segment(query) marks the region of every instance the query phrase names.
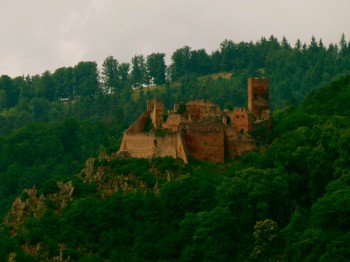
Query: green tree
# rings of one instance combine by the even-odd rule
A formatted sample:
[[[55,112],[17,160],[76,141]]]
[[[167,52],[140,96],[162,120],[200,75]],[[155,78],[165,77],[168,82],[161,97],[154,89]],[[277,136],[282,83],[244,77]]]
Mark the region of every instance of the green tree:
[[[180,222],[180,233],[183,239],[189,241],[182,252],[181,257],[181,261],[235,261],[239,248],[239,242],[234,240],[237,238],[238,226],[234,222],[233,215],[228,208],[215,207],[211,212],[200,212],[195,215],[189,214]]]
[[[109,93],[113,92],[118,93],[119,93],[119,72],[118,73],[119,64],[117,60],[112,56],[108,56],[104,61],[102,65],[101,79],[103,84],[104,92]]]
[[[171,73],[171,77],[172,81],[174,81],[179,80],[189,72],[189,68],[191,55],[191,48],[188,46],[183,46],[185,47],[176,50],[172,55],[171,60],[172,58],[172,63],[170,67]]]
[[[283,246],[282,239],[279,234],[279,228],[276,222],[270,219],[266,219],[263,221],[257,221],[255,227],[254,225],[254,230],[255,246],[250,256],[252,260],[259,261],[278,261],[283,258],[281,255],[281,250]]]
[[[163,53],[153,53],[147,56],[147,61],[146,63],[149,76],[152,82],[156,84],[156,85],[160,85],[165,84],[165,74],[166,70],[165,59],[165,54]]]
[[[99,90],[99,86],[98,75],[97,66],[96,62],[80,62],[73,68],[74,79],[75,91],[76,89],[75,97],[93,97]]]
[[[138,87],[142,86],[144,84],[148,85],[149,83],[149,77],[146,68],[146,64],[145,59],[143,55],[135,55],[132,59],[132,64],[131,77],[133,86]]]
[[[50,101],[54,101],[57,97],[57,93],[54,81],[53,80],[52,74],[48,71],[45,71],[42,75],[40,81],[41,79],[40,83],[38,93],[44,97],[46,99]]]
[[[128,79],[130,67],[130,65],[131,64],[123,62],[125,63],[123,63],[119,64],[118,69],[119,74],[122,81],[127,81]]]
[[[2,75],[0,78],[0,90],[4,90],[1,92],[3,93],[2,102],[3,106],[7,107],[12,107],[16,105],[17,105],[19,97],[19,92],[18,88],[14,85],[13,81],[10,77],[6,75]]]
[[[58,69],[54,72],[52,76],[54,84],[56,88],[57,93],[57,97],[63,99],[68,99],[72,100],[76,92],[74,83],[73,68],[69,67],[67,68],[63,67]]]
[[[205,49],[198,49],[200,50],[195,50],[191,51],[191,55],[189,65],[189,71],[195,73],[197,73],[199,75],[205,75],[211,73],[211,60],[209,55],[207,54]]]

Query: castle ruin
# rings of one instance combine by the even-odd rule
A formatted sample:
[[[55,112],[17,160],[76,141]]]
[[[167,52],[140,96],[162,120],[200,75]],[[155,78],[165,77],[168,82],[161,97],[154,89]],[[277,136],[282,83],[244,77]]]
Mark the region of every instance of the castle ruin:
[[[251,151],[256,149],[256,142],[250,134],[251,131],[259,127],[263,126],[267,128],[271,128],[271,114],[269,108],[269,84],[267,78],[248,78],[248,108],[235,108],[231,111],[222,109],[208,100],[196,100],[183,103],[175,104],[174,109],[165,112],[164,103],[160,100],[153,100],[147,101],[147,111],[142,114],[124,133],[122,141],[118,155],[125,155],[138,158],[146,158],[170,156],[176,158],[180,158],[187,164],[190,158],[201,160],[206,160],[220,163],[224,162],[225,156],[229,158],[233,158],[245,152]]]

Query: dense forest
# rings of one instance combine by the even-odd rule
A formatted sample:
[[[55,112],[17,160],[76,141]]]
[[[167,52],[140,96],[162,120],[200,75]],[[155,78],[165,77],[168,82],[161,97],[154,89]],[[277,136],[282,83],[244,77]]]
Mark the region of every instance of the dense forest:
[[[47,261],[60,257],[74,261],[317,261],[348,261],[350,257],[350,111],[348,107],[350,96],[350,44],[342,35],[339,44],[326,45],[312,37],[309,45],[298,42],[293,46],[284,38],[280,41],[273,36],[254,43],[223,41],[219,49],[209,54],[203,49],[192,50],[188,45],[173,52],[170,66],[165,65],[165,54],[136,55],[129,63],[119,63],[113,56],[106,58],[100,70],[95,62],[81,62],[71,68],[60,68],[52,73],[48,71],[36,76],[0,77],[0,203],[0,217],[4,219],[16,197],[27,204],[32,198],[22,189],[35,187],[44,200],[40,215],[34,215],[27,209],[28,217],[18,225],[2,224],[0,228],[0,262],[15,257],[16,261]],[[265,77],[270,78],[270,96],[274,122],[272,132],[266,136],[267,145],[263,152],[252,152],[222,164],[192,161],[187,165],[176,159],[119,159],[111,157],[118,148],[123,131],[145,108],[147,98],[161,98],[168,108],[174,103],[199,98],[207,98],[224,108],[246,105],[248,76]],[[57,198],[59,181],[72,181],[74,186],[73,199],[62,209]],[[106,194],[105,185],[117,179],[127,179],[127,189]],[[85,161],[91,157],[95,158],[89,181],[82,172]],[[102,171],[105,175],[102,180],[96,179]]]

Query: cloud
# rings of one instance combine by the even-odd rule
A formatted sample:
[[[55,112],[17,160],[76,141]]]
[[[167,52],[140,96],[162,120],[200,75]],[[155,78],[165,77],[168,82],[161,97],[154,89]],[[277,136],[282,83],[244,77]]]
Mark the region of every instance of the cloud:
[[[305,1],[297,0],[280,1],[276,0],[218,0],[179,0],[175,1],[165,0],[131,0],[127,1],[115,0],[33,0],[29,1],[15,0],[0,0],[0,30],[2,35],[0,43],[0,74],[16,75],[41,73],[47,70],[53,71],[60,67],[73,66],[80,61],[97,61],[100,65],[106,57],[112,55],[121,62],[129,62],[135,54],[147,55],[153,52],[166,52],[168,61],[175,50],[187,45],[194,49],[205,48],[209,53],[218,48],[223,39],[231,39],[236,42],[245,41],[257,41],[263,36],[268,37],[272,34],[281,39],[285,35],[292,45],[299,38],[304,42],[309,42],[312,35],[323,39],[324,43],[338,42],[342,33],[348,33],[350,1],[346,0],[309,0]]]

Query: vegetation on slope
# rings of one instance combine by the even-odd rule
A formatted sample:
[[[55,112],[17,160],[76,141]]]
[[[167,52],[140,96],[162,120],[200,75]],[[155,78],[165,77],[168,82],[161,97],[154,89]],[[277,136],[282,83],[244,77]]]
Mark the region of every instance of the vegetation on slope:
[[[327,47],[313,38],[309,45],[297,44],[292,48],[285,39],[281,42],[272,37],[255,43],[236,43],[224,41],[217,52],[208,55],[202,50],[180,49],[174,52],[170,69],[171,78],[166,81],[154,71],[153,76],[163,88],[139,88],[138,95],[133,95],[133,87],[147,83],[147,75],[138,72],[142,66],[142,58],[133,59],[133,68],[129,74],[127,63],[119,63],[110,57],[106,60],[99,81],[96,63],[82,62],[73,68],[61,68],[53,73],[47,72],[39,76],[11,78],[3,75],[0,79],[0,184],[1,217],[5,216],[17,195],[23,202],[31,200],[22,189],[35,187],[46,199],[40,216],[29,215],[14,235],[14,228],[2,224],[0,231],[0,262],[16,255],[16,261],[52,260],[58,256],[76,261],[218,261],[270,260],[345,261],[349,258],[349,211],[349,157],[350,119],[348,101],[350,75],[340,75],[320,90],[315,89],[335,75],[349,71],[350,45],[342,38],[340,44]],[[101,150],[106,152],[105,157],[117,149],[123,130],[144,110],[147,98],[162,98],[168,107],[175,102],[199,98],[210,99],[221,106],[232,107],[246,104],[246,77],[269,75],[272,104],[275,108],[272,144],[263,152],[254,152],[224,164],[193,162],[186,166],[173,159],[138,160],[134,159],[101,159],[94,161],[90,179],[80,173],[86,159],[97,156]],[[74,181],[73,200],[63,209],[54,198],[57,191],[56,181]],[[232,72],[232,78],[220,77],[198,77],[222,71]],[[162,61],[162,55],[156,55],[149,62]],[[304,105],[297,106],[311,92]],[[180,64],[182,54],[188,63]],[[117,78],[113,75],[113,69],[117,68]]]
[[[204,162],[192,162],[188,166],[170,158],[149,160],[125,159],[99,160],[95,162],[91,177],[96,179],[85,178],[86,182],[94,185],[93,189],[81,186],[82,182],[75,181],[77,189],[67,207],[58,212],[54,204],[47,206],[43,216],[27,219],[20,231],[11,238],[6,227],[1,230],[2,243],[0,253],[5,257],[14,252],[19,258],[47,260],[59,256],[62,249],[63,258],[80,261],[100,260],[121,261],[239,261],[250,259],[260,261],[283,259],[294,261],[345,261],[349,256],[349,232],[350,226],[349,213],[350,175],[349,162],[350,114],[336,111],[329,115],[319,114],[318,107],[323,90],[330,92],[334,88],[346,93],[350,87],[342,86],[350,80],[348,75],[334,81],[308,98],[308,104],[298,108],[289,107],[276,113],[275,136],[271,146],[261,153],[253,152],[233,161],[223,164],[215,164]],[[102,193],[115,177],[125,177],[132,190]],[[40,244],[38,251],[24,252],[22,247],[35,247]],[[330,104],[338,102],[330,99],[324,102]],[[141,187],[138,181],[145,181]]]

